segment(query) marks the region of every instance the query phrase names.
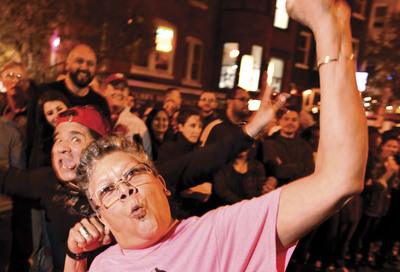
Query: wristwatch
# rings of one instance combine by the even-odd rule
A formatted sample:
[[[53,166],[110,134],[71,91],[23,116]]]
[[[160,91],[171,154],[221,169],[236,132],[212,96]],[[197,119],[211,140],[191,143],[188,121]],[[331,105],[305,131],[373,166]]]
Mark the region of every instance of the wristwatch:
[[[70,251],[70,250],[67,246],[66,248],[66,254],[71,258],[75,260],[82,260],[87,258],[90,252],[84,252],[76,254]]]

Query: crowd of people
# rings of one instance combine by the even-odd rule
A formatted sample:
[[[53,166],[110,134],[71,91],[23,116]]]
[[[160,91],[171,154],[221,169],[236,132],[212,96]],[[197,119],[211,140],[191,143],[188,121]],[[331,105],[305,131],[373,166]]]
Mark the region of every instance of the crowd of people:
[[[1,101],[0,138],[0,236],[0,271],[113,271],[116,265],[123,271],[284,271],[288,266],[288,271],[311,271],[320,260],[322,269],[334,267],[344,269],[368,266],[384,267],[393,256],[394,241],[398,241],[397,226],[399,155],[399,133],[386,133],[381,136],[377,130],[370,129],[370,145],[367,164],[367,131],[364,112],[355,84],[349,23],[349,9],[343,1],[292,0],[287,3],[289,15],[313,30],[317,44],[321,89],[321,117],[315,124],[305,127],[301,125],[301,113],[294,108],[283,107],[288,95],[282,94],[271,102],[272,87],[263,86],[260,109],[251,114],[248,107],[250,94],[240,86],[227,90],[225,101],[218,101],[216,93],[208,90],[201,93],[196,107],[187,105],[178,88],[166,89],[163,103],[139,106],[125,74],[111,74],[96,91],[90,86],[96,74],[96,53],[83,43],[73,48],[67,58],[63,80],[37,85],[30,79],[23,63],[9,62],[1,70],[1,79],[7,91]],[[383,242],[373,259],[370,245],[378,240]]]

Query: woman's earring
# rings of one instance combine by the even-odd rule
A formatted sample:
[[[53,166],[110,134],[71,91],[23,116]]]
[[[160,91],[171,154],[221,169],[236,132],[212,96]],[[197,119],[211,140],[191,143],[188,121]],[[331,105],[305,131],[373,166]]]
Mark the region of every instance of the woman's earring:
[[[171,196],[171,192],[166,188],[164,186],[164,190],[163,188],[165,194],[168,196]]]

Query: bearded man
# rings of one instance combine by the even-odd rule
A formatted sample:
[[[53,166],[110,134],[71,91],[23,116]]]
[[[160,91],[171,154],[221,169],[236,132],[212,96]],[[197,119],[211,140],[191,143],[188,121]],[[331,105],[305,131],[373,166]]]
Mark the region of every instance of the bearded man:
[[[80,44],[71,50],[66,60],[66,69],[67,73],[65,79],[40,86],[40,91],[45,91],[49,90],[58,91],[62,93],[66,96],[73,106],[94,105],[101,109],[102,113],[110,119],[110,111],[106,99],[92,89],[89,85],[93,80],[95,76],[97,61],[95,52],[88,45]]]

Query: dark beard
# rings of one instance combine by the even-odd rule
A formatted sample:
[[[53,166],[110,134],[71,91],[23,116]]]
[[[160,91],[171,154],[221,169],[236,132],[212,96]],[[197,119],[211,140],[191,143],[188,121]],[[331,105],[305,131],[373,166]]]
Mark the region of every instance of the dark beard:
[[[82,81],[78,80],[78,75],[81,70],[79,69],[74,73],[69,72],[69,76],[74,84],[77,86],[81,88],[87,87],[92,81],[94,77],[94,75],[90,75],[90,73],[86,71],[85,71],[88,75],[88,79],[84,81]]]

